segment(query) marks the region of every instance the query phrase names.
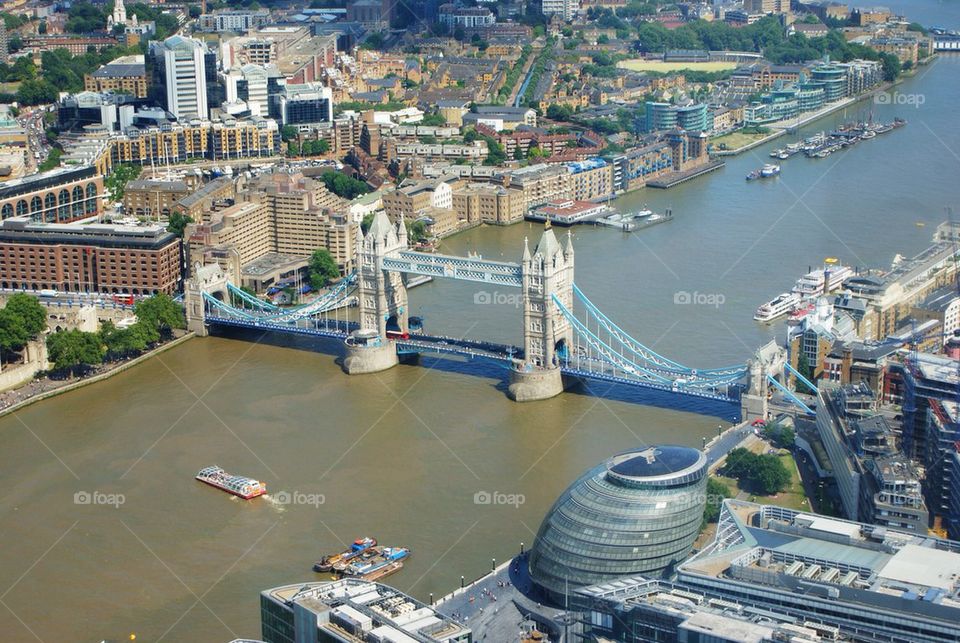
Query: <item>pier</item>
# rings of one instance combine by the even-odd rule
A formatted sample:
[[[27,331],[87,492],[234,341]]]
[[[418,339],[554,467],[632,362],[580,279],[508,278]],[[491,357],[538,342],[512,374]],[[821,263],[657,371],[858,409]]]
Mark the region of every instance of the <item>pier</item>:
[[[724,160],[718,159],[713,159],[703,166],[679,172],[672,173],[664,177],[646,183],[647,187],[662,189],[668,189],[687,181],[705,174],[715,171],[726,164]]]

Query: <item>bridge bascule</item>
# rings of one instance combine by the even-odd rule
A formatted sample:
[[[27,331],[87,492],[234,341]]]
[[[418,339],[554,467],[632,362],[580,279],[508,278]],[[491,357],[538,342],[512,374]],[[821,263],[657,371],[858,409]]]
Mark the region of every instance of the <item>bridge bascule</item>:
[[[385,213],[378,214],[356,248],[356,270],[324,295],[299,307],[278,307],[236,288],[217,265],[196,266],[184,292],[189,329],[204,336],[211,326],[238,327],[341,339],[345,344],[344,371],[352,375],[380,372],[398,364],[402,355],[433,353],[497,360],[509,368],[508,396],[517,401],[543,400],[561,393],[572,380],[595,380],[729,403],[745,418],[766,416],[770,386],[782,386],[785,360],[782,349],[771,344],[757,352],[747,364],[707,369],[690,368],[657,353],[623,330],[586,297],[574,281],[575,254],[570,233],[562,242],[548,225],[532,251],[526,240],[520,263],[411,251],[403,219],[391,224]],[[519,290],[522,302],[523,346],[518,347],[465,338],[442,337],[411,329],[410,309],[403,274],[454,279]],[[356,304],[357,315],[349,315],[348,307]]]

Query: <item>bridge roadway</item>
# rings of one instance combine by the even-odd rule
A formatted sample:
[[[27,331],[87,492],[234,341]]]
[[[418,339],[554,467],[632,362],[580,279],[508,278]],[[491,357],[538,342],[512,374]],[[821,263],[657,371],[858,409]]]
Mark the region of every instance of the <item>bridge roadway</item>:
[[[444,336],[418,334],[406,339],[395,340],[399,351],[422,351],[485,358],[506,362],[517,362],[523,358],[523,350],[514,346],[483,341],[476,341]],[[208,312],[206,319],[208,324],[257,330],[267,330],[344,340],[351,332],[359,327],[356,322],[307,318],[286,322],[249,320],[213,315]]]
[[[418,335],[396,340],[398,350],[402,352],[430,352],[440,354],[457,355],[470,358],[484,358],[512,365],[522,363],[523,350],[515,346],[483,341],[475,341],[439,335]],[[248,320],[212,315],[208,313],[207,320],[209,324],[255,330],[266,330],[334,339],[345,340],[350,332],[358,328],[357,322],[315,319],[308,318],[286,323]],[[591,370],[582,366],[585,359],[581,358],[578,365],[568,364],[561,367],[562,374],[571,377],[646,388],[683,395],[723,402],[732,402],[735,398],[711,391],[692,388],[677,388],[620,374],[607,363],[592,359],[601,370]]]

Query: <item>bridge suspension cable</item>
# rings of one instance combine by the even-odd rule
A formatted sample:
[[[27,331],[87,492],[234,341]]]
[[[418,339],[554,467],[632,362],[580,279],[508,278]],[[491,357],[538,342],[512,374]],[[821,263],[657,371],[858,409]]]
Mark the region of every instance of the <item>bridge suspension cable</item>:
[[[694,369],[664,357],[633,338],[610,319],[586,297],[576,284],[573,284],[573,291],[576,296],[584,305],[585,310],[594,318],[603,329],[618,340],[630,351],[645,361],[651,362],[664,372],[685,376],[735,376],[739,378],[746,374],[746,365],[739,365],[709,369]]]
[[[632,377],[651,383],[676,389],[715,390],[734,384],[746,376],[746,366],[717,369],[691,369],[658,355],[628,335],[605,316],[576,288],[577,296],[584,302],[587,313],[585,321],[578,318],[554,295],[553,300],[562,314],[569,322],[584,345],[577,342],[574,355],[565,357],[568,363],[576,364],[578,370],[603,372],[606,364]]]

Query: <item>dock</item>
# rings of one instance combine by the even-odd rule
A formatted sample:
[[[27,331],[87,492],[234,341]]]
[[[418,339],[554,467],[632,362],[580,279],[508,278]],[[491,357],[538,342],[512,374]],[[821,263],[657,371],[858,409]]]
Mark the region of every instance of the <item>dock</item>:
[[[720,159],[713,159],[705,165],[688,170],[672,173],[663,177],[646,183],[647,187],[662,189],[668,189],[675,186],[692,179],[716,170],[725,165],[725,161]]]
[[[625,232],[632,232],[672,220],[672,210],[668,209],[664,214],[660,214],[649,211],[643,211],[636,213],[621,215],[615,214],[589,221],[595,225],[618,228]]]

